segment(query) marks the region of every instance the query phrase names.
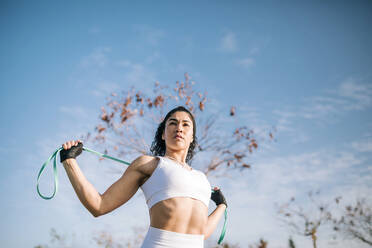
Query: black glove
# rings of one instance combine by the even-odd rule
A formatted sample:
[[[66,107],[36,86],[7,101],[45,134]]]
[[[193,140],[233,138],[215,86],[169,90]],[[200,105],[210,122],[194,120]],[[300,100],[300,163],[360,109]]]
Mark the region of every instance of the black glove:
[[[61,163],[65,160],[69,158],[75,158],[81,154],[83,150],[83,143],[79,142],[78,145],[74,146],[73,146],[69,149],[67,149],[67,150],[63,148],[60,152],[60,159]]]
[[[212,193],[211,198],[216,204],[217,206],[221,204],[225,204],[227,208],[227,204],[225,199],[221,191],[220,190],[219,188],[218,190],[214,190]]]

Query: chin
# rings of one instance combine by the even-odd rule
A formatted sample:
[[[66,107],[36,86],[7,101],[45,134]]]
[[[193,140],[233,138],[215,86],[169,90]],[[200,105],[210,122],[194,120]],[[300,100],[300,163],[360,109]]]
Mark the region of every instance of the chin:
[[[173,150],[188,150],[188,147],[187,147],[183,145],[177,144],[178,143],[169,145],[169,148]]]

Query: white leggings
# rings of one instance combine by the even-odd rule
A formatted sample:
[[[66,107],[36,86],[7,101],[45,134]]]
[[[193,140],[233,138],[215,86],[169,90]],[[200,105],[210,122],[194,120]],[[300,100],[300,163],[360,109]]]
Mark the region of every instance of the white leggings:
[[[141,247],[142,248],[204,248],[204,235],[194,234],[187,234],[174,232],[166,230],[160,229],[150,226]]]

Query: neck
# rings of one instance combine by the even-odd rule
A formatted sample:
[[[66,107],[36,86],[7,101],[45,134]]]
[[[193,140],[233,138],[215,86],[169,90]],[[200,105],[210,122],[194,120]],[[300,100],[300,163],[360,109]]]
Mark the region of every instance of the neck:
[[[164,156],[172,158],[180,163],[186,164],[186,160],[187,152],[180,152],[170,151],[167,149]]]

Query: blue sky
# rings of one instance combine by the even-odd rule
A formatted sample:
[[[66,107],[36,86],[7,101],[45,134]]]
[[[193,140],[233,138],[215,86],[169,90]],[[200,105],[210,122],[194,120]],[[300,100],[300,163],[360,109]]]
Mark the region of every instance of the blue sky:
[[[8,247],[22,247],[47,243],[51,226],[67,235],[77,234],[79,238],[73,241],[75,245],[91,245],[92,232],[106,229],[111,231],[118,239],[130,233],[131,227],[139,224],[148,225],[147,209],[141,191],[128,204],[108,215],[94,220],[78,201],[61,166],[59,171],[60,189],[55,199],[46,202],[37,196],[35,188],[37,172],[42,164],[59,145],[93,129],[105,99],[111,92],[125,90],[134,85],[146,92],[157,82],[172,85],[188,71],[200,90],[207,90],[210,98],[210,112],[228,113],[230,106],[236,106],[238,115],[234,122],[222,117],[227,129],[235,124],[247,124],[258,131],[275,125],[277,141],[266,145],[251,157],[253,169],[244,173],[231,171],[230,176],[239,180],[210,177],[211,184],[223,188],[230,207],[228,233],[225,240],[246,246],[258,241],[261,236],[267,239],[270,247],[286,247],[290,232],[275,219],[274,202],[284,202],[293,195],[300,198],[309,190],[321,189],[324,201],[341,194],[351,202],[358,196],[365,196],[371,192],[372,166],[372,86],[371,15],[372,5],[370,1],[232,1],[196,1],[180,2],[172,1],[131,3],[118,1],[62,2],[36,1],[1,1],[0,6],[0,60],[1,128],[0,163],[3,169],[0,178],[2,201],[0,242]],[[99,164],[96,157],[86,154],[79,159],[82,170],[101,193],[120,176],[106,168],[118,168],[110,160]],[[325,234],[318,238],[323,247],[361,247],[351,241],[334,242]],[[52,187],[51,174],[46,172],[42,186],[45,191]],[[311,242],[295,235],[295,242],[302,247],[311,247]],[[221,224],[210,240],[217,240],[221,228]]]

